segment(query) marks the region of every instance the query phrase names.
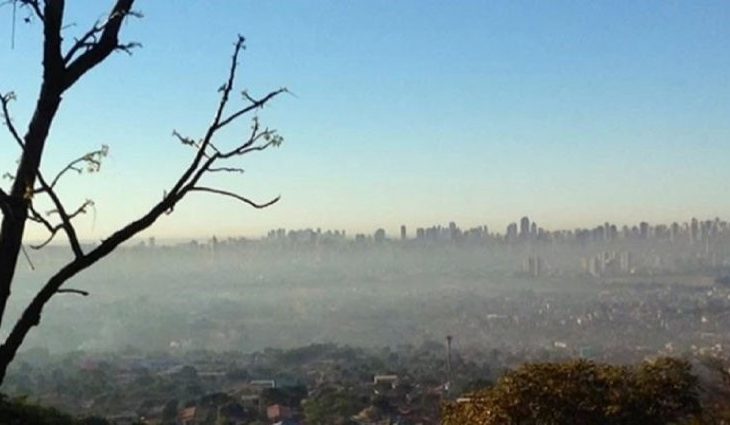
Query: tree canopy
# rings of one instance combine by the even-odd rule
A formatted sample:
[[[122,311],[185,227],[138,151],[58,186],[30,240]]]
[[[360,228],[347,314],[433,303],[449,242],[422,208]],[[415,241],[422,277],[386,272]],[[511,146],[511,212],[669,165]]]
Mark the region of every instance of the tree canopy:
[[[660,358],[635,366],[620,366],[601,364],[583,360],[578,360],[561,363],[538,363],[526,364],[504,375],[493,387],[471,393],[460,399],[443,405],[443,425],[473,424],[478,425],[557,425],[561,424],[622,425],[640,424],[649,425],[679,424],[694,420],[700,413],[698,379],[692,374],[690,362],[673,358]]]

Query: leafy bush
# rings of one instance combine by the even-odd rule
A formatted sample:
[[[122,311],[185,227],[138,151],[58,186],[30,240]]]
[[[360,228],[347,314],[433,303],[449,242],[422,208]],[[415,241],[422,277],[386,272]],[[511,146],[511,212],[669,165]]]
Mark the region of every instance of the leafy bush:
[[[661,358],[635,367],[613,366],[581,360],[559,363],[542,363],[526,364],[502,377],[493,387],[471,393],[456,402],[444,404],[442,413],[443,425],[513,425],[560,425],[564,424],[607,425],[660,425],[686,423],[699,415],[701,410],[698,392],[698,380],[691,372],[691,366],[687,361],[671,358]]]

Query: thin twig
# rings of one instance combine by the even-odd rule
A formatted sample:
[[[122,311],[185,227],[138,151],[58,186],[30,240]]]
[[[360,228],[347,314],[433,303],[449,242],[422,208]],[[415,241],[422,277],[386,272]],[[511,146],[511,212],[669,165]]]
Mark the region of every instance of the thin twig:
[[[62,294],[63,293],[75,294],[85,296],[89,296],[89,292],[83,290],[66,288],[62,288],[57,290],[56,293]]]
[[[24,245],[21,244],[20,248],[29,266],[32,271],[35,271],[35,267],[29,255],[26,250]]]
[[[271,200],[265,203],[261,204],[255,202],[238,194],[231,192],[223,190],[208,187],[198,186],[194,186],[189,189],[189,191],[195,191],[212,193],[224,196],[233,198],[243,202],[255,208],[260,209],[265,208],[274,204],[280,200],[280,195]]]
[[[233,167],[218,167],[214,168],[209,168],[207,171],[212,173],[217,172],[224,172],[241,173],[241,174],[245,173],[245,170],[241,168]]]
[[[79,211],[83,209],[89,201],[85,202],[80,209],[75,212],[73,216],[69,216],[59,198],[53,189],[48,184],[39,172],[37,176],[41,186],[42,190],[48,194],[55,206],[55,211],[61,219],[63,229],[67,235],[72,250],[77,258],[82,257],[84,255],[77,236],[75,228],[71,222],[71,218],[80,213]]]
[[[14,125],[10,116],[9,107],[10,101],[15,100],[15,94],[12,92],[4,94],[0,94],[0,103],[2,110],[3,117],[5,124],[14,140],[18,143],[22,150],[25,145],[22,138],[17,130]]]
[[[263,98],[256,101],[252,104],[248,106],[237,111],[221,121],[218,125],[219,128],[223,127],[227,125],[234,120],[241,116],[253,110],[261,108],[270,100],[274,97],[278,95],[287,91],[285,87],[270,93]]]

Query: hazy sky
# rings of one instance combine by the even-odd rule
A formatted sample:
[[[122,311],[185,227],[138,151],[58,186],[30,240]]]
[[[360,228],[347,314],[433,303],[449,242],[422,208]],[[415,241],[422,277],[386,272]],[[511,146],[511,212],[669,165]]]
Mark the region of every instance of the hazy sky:
[[[280,149],[249,157],[240,163],[248,173],[210,182],[263,200],[281,193],[281,203],[263,212],[205,194],[195,194],[147,234],[158,236],[258,235],[273,227],[315,227],[370,231],[381,225],[391,230],[403,222],[412,227],[455,220],[464,226],[486,224],[498,230],[525,213],[549,228],[592,224],[608,220],[617,222],[685,220],[691,216],[730,217],[730,24],[730,1],[330,1],[140,1],[136,5],[146,15],[123,28],[124,39],[145,45],[131,56],[117,54],[67,93],[49,142],[43,170],[52,175],[64,162],[103,143],[112,149],[100,175],[68,177],[62,190],[71,203],[88,197],[97,201],[96,215],[78,223],[84,237],[97,240],[145,211],[166,190],[194,153],[170,138],[172,128],[197,138],[211,119],[236,34],[246,35],[248,48],[243,58],[238,86],[258,95],[285,85],[296,95],[281,97],[260,115],[263,122],[280,130],[287,140]],[[40,24],[18,22],[15,49],[10,48],[11,6],[0,8],[0,91],[17,91],[16,122],[25,128],[38,90],[40,63]],[[80,33],[113,2],[96,0],[67,1],[67,40]],[[12,171],[17,153],[10,138],[0,135],[0,169]],[[249,126],[242,120],[239,133],[228,131],[218,144],[235,143]]]

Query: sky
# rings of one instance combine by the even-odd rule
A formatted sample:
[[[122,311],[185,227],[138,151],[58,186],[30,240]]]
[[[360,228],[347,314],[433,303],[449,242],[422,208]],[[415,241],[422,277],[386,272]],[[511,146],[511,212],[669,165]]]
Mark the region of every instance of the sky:
[[[413,228],[455,221],[464,227],[486,224],[496,231],[526,214],[548,229],[590,226],[607,221],[619,223],[687,221],[691,216],[730,218],[730,119],[730,2],[724,1],[385,1],[250,1],[138,0],[136,7],[145,17],[131,20],[122,30],[122,40],[143,43],[132,55],[117,53],[66,93],[48,144],[42,170],[51,175],[72,159],[105,143],[111,150],[99,174],[67,177],[59,190],[69,205],[93,198],[96,209],[77,224],[84,239],[100,239],[142,214],[164,194],[191,159],[193,152],[170,137],[173,129],[200,138],[211,120],[237,34],[247,37],[236,88],[260,95],[283,86],[290,89],[259,114],[262,123],[279,130],[286,140],[280,148],[244,158],[234,165],[247,169],[245,174],[211,179],[208,183],[262,201],[281,194],[281,202],[263,211],[207,194],[193,194],[143,236],[163,238],[258,236],[273,228],[317,227],[369,233],[382,226],[392,233],[401,223]],[[17,22],[14,49],[11,45],[12,7],[0,7],[0,91],[16,91],[15,123],[25,129],[39,88],[41,28],[38,22]],[[79,0],[67,2],[65,39],[71,41],[109,8],[111,1]],[[9,138],[0,133],[0,171],[13,171],[18,152]],[[246,119],[216,142],[228,147],[246,133],[250,124]],[[41,237],[40,231],[30,230],[28,238]]]

